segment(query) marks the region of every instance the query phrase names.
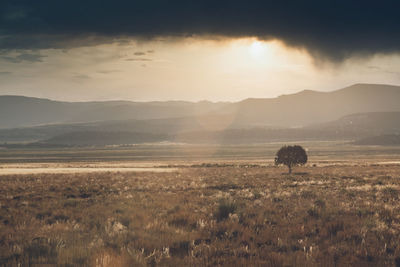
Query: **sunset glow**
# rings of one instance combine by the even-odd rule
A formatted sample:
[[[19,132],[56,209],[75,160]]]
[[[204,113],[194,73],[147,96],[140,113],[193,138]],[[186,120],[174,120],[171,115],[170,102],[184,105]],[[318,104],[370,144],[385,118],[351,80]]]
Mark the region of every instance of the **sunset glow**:
[[[359,59],[355,60],[350,59],[338,65],[326,64],[320,65],[304,50],[285,46],[282,42],[276,40],[264,41],[254,38],[221,39],[213,40],[192,37],[186,38],[139,41],[132,40],[122,44],[113,43],[86,47],[80,47],[63,50],[43,49],[35,52],[23,51],[10,51],[5,58],[17,57],[19,61],[0,60],[0,80],[2,84],[1,94],[18,94],[64,100],[88,100],[125,99],[141,101],[152,100],[168,100],[175,99],[196,101],[205,99],[213,101],[235,101],[251,97],[273,97],[287,93],[292,93],[306,89],[317,90],[332,90],[358,82],[379,82],[383,77],[390,83],[399,83],[399,76],[395,74],[395,70],[400,68],[396,57],[376,56],[363,60],[363,64],[359,64]],[[393,67],[392,73],[384,70],[388,63]]]

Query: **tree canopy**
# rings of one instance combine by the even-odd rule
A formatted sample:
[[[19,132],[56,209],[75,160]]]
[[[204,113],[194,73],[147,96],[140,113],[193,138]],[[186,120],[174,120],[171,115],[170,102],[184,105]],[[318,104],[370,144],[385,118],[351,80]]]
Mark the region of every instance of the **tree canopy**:
[[[276,154],[275,161],[275,165],[279,165],[282,164],[287,166],[290,174],[292,171],[292,167],[298,165],[303,165],[307,162],[308,158],[306,152],[303,147],[302,147],[298,145],[293,145],[295,146],[282,146]]]

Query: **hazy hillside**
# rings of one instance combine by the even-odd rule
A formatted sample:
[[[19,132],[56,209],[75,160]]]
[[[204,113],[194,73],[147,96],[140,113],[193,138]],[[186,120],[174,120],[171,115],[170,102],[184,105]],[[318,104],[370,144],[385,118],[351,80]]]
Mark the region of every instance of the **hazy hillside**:
[[[206,101],[196,102],[175,101],[157,102],[141,102],[119,101],[93,102],[64,102],[35,98],[19,96],[0,96],[0,128],[7,128],[26,127],[47,124],[57,124],[99,121],[137,119],[141,120],[152,119],[191,116],[208,113],[212,111],[220,109],[228,103],[214,103]]]
[[[81,107],[79,104],[75,104],[62,102],[58,102],[45,99],[34,98],[19,96],[0,96],[0,128],[6,128],[26,126],[30,126],[47,123],[56,122],[63,122],[75,114],[80,113]]]
[[[125,138],[121,133],[154,135],[153,141],[172,141],[196,143],[210,142],[225,143],[265,142],[280,140],[353,140],[363,137],[400,133],[400,87],[383,85],[372,85],[360,84],[329,93],[306,91],[271,99],[249,99],[236,103],[214,103],[205,101],[196,103],[179,101],[141,103],[124,101],[70,103],[43,99],[9,96],[0,96],[0,127],[26,126],[16,128],[0,129],[0,142],[22,142],[45,141],[53,144],[57,142],[63,144],[76,143],[82,144],[86,142],[71,141],[80,137],[75,133],[84,132],[88,143],[100,143],[96,141],[91,142],[89,136],[93,134],[93,140],[101,140],[102,132],[115,133],[115,137],[102,136],[109,141],[103,143],[119,144],[123,140],[142,140],[129,137]],[[31,125],[44,124],[40,126]]]
[[[354,142],[354,144],[361,145],[372,145],[391,146],[396,146],[400,145],[400,135],[398,134],[392,134],[390,135],[383,135],[368,137],[360,139]]]
[[[400,111],[400,86],[395,86],[372,84],[358,84],[339,90],[331,92],[318,92],[306,90],[296,94],[286,95],[271,99],[248,99],[238,103],[234,104],[232,112],[235,112],[236,116],[234,123],[238,125],[251,125],[255,126],[264,125],[270,125],[291,127],[304,126],[310,124],[325,122],[334,120],[346,115],[357,113],[392,111]]]
[[[179,133],[198,131],[216,131],[225,129],[230,126],[229,122],[231,117],[226,115],[199,115],[197,116],[159,119],[139,120],[118,120],[102,121],[86,123],[60,124],[53,124],[40,126],[8,129],[0,129],[0,142],[20,142],[44,140],[60,135],[73,132],[82,132],[86,131],[93,132],[97,131],[120,132],[134,132],[175,135]]]
[[[168,138],[164,135],[144,133],[124,132],[93,131],[85,131],[81,132],[75,132],[59,135],[49,139],[42,143],[53,145],[55,144],[58,145],[79,146],[84,145],[101,145],[99,146],[108,145],[135,144],[139,143],[154,142],[159,142]]]
[[[346,115],[356,113],[390,111],[400,111],[400,87],[396,86],[369,84],[358,84],[332,92],[303,91],[295,94],[281,96],[276,98],[262,99],[248,99],[235,103],[215,103],[204,101],[195,103],[182,101],[148,102],[113,101],[99,102],[62,102],[43,99],[18,96],[0,96],[0,128],[7,128],[26,127],[47,124],[58,124],[115,120],[139,120],[160,119],[195,116],[206,122],[217,116],[227,116],[221,123],[221,128],[238,128],[259,126],[294,127],[334,120]],[[206,120],[201,115],[209,114]]]
[[[258,127],[238,129],[231,128],[221,129],[204,128],[199,123],[187,118],[167,119],[163,120],[135,121],[105,122],[101,123],[70,125],[69,131],[65,129],[60,129],[54,126],[36,127],[41,130],[47,129],[49,137],[40,139],[42,144],[73,145],[103,145],[169,141],[183,143],[200,143],[235,144],[258,143],[282,141],[311,140],[353,140],[378,135],[400,133],[400,112],[383,112],[381,113],[365,113],[349,115],[331,122],[298,128],[264,128]],[[184,123],[189,123],[189,127],[183,127]],[[55,136],[50,138],[50,132]]]
[[[200,142],[209,143],[253,143],[283,141],[308,140],[355,140],[361,138],[365,138],[377,135],[385,135],[400,134],[400,112],[370,112],[368,113],[360,113],[347,115],[339,119],[324,123],[315,124],[304,127],[290,128],[270,128],[258,127],[238,129],[230,128],[220,131],[208,131],[188,132],[180,134],[177,139],[178,141],[192,143]]]
[[[367,113],[360,113],[348,115],[341,118],[340,119],[325,123],[311,125],[306,127],[308,129],[315,129],[334,132],[339,133],[353,133],[356,135],[370,135],[368,136],[377,135],[391,133],[400,133],[400,112],[371,112]]]

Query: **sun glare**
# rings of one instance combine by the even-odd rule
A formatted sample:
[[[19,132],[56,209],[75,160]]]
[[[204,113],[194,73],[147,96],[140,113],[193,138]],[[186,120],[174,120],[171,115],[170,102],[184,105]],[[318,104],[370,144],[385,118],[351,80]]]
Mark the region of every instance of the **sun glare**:
[[[254,56],[261,56],[264,52],[266,48],[266,44],[262,42],[258,41],[253,41],[250,46],[250,53]]]

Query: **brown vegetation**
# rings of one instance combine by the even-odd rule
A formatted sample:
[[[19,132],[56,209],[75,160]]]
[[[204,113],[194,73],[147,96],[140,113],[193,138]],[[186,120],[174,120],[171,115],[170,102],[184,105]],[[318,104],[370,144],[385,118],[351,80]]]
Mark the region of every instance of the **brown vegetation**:
[[[206,164],[181,169],[170,173],[105,173],[12,175],[0,177],[0,265],[7,266],[46,264],[61,266],[212,266],[218,265],[233,266],[394,266],[400,264],[400,245],[397,240],[400,235],[399,179],[400,169],[399,165],[301,167],[292,175],[283,174],[283,169],[271,166],[224,164]]]

